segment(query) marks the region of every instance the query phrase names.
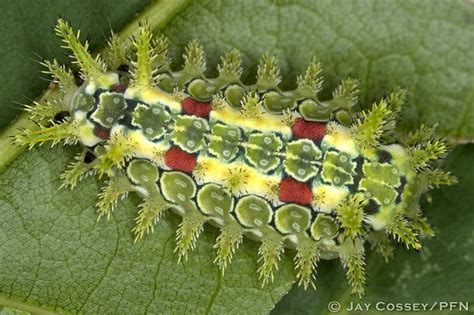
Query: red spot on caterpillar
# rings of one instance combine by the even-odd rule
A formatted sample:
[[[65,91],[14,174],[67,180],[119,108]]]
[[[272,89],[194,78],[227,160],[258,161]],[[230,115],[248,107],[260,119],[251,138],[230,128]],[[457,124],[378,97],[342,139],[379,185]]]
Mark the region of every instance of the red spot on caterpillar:
[[[187,153],[176,146],[174,146],[167,151],[165,155],[165,164],[172,169],[182,171],[188,173],[192,173],[193,169],[195,168],[197,159],[195,155]]]
[[[181,103],[183,111],[187,114],[205,118],[209,116],[209,114],[212,109],[212,107],[211,103],[207,102],[201,102],[194,99],[190,97],[189,97],[185,99]]]
[[[106,128],[96,125],[94,129],[94,134],[98,137],[104,140],[105,140],[109,139],[110,135],[110,130]]]
[[[326,124],[324,123],[313,122],[307,121],[302,118],[298,118],[295,122],[292,127],[292,133],[295,138],[305,138],[313,140],[319,140],[323,138],[326,133]]]
[[[304,205],[310,204],[313,198],[313,195],[309,184],[307,183],[297,181],[290,177],[286,177],[280,182],[279,189],[279,197],[280,201],[287,202],[292,202]]]

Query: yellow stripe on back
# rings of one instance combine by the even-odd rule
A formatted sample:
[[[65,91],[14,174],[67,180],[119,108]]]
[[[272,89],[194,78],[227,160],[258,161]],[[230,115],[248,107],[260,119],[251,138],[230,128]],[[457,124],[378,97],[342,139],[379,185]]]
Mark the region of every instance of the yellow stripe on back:
[[[139,99],[149,104],[154,104],[158,103],[162,104],[167,107],[170,111],[179,113],[182,109],[181,104],[174,99],[172,95],[161,90],[157,88],[143,89],[129,87],[125,94],[125,99]]]
[[[240,111],[230,108],[230,106],[227,106],[211,111],[210,118],[218,120],[228,125],[238,126],[249,130],[253,130],[268,133],[281,133],[285,138],[289,138],[291,135],[291,128],[282,121],[282,115],[275,115],[267,112],[263,113],[256,118],[246,117]]]
[[[199,156],[196,168],[193,174],[199,184],[209,183],[219,183],[228,188],[230,178],[238,173],[245,177],[245,181],[238,187],[240,191],[234,191],[235,195],[254,194],[271,199],[275,203],[278,199],[276,187],[278,187],[278,185],[281,180],[281,176],[263,174],[254,168],[249,166],[243,162],[224,163],[215,158],[203,156]]]

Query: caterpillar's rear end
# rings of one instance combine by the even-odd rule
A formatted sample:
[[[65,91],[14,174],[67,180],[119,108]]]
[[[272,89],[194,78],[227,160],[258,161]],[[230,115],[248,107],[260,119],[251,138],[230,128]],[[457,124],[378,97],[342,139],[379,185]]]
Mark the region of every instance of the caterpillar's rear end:
[[[351,79],[342,82],[328,102],[317,98],[322,86],[321,65],[313,59],[294,91],[281,91],[278,87],[281,80],[275,58],[266,54],[260,62],[256,84],[247,87],[241,81],[241,60],[238,50],[232,50],[221,59],[218,78],[207,78],[203,49],[197,42],[191,42],[186,50],[184,68],[179,71],[171,71],[165,38],[154,39],[148,26],[142,26],[131,44],[115,36],[111,39],[108,54],[93,58],[66,22],[59,19],[56,30],[72,53],[82,75],[79,83],[73,72],[55,62],[43,62],[61,88],[61,96],[28,107],[32,117],[43,125],[39,130],[26,131],[15,138],[18,144],[30,146],[48,141],[82,145],[84,149],[63,175],[64,185],[73,188],[80,179],[92,174],[108,177],[97,204],[99,215],[108,217],[119,199],[134,191],[143,198],[133,231],[137,241],[153,230],[153,224],[171,209],[184,218],[178,229],[176,250],[179,259],[186,258],[207,222],[220,228],[221,233],[216,242],[217,254],[215,262],[224,272],[245,235],[261,242],[259,274],[264,284],[271,279],[285,248],[296,250],[295,266],[299,283],[305,287],[312,285],[317,262],[321,259],[339,258],[345,268],[353,293],[363,295],[365,279],[365,241],[386,259],[391,258],[395,242],[402,242],[407,248],[420,249],[420,237],[434,235],[418,205],[419,196],[430,188],[456,182],[450,174],[435,168],[435,162],[447,152],[446,142],[435,137],[433,130],[423,127],[398,144],[394,133],[395,123],[405,98],[404,90],[395,91],[363,113],[354,113],[358,91],[357,82]],[[55,122],[59,112],[68,118]]]

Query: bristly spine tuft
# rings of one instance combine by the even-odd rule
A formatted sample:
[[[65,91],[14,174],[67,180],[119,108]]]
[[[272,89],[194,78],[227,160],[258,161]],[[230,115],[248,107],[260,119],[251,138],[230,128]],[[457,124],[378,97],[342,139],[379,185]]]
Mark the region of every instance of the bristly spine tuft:
[[[203,47],[198,41],[194,40],[190,42],[186,48],[185,54],[183,55],[184,59],[184,71],[197,77],[203,76],[206,69],[206,61]]]
[[[109,69],[118,69],[122,65],[126,65],[129,63],[128,58],[130,47],[129,42],[125,39],[119,35],[112,32],[110,39],[107,41],[108,47],[103,57],[105,63]]]
[[[70,164],[65,172],[63,172],[60,178],[62,181],[60,188],[67,187],[71,189],[74,189],[78,182],[90,175],[94,173],[93,167],[94,163],[85,163],[84,161],[85,153],[81,153],[75,157],[75,161]]]
[[[28,130],[23,130],[23,132],[17,135],[14,140],[17,145],[22,146],[28,146],[30,149],[37,145],[41,145],[47,142],[51,142],[51,148],[61,142],[71,145],[76,144],[79,140],[78,128],[78,124],[76,121],[68,120],[60,123],[52,122],[50,123],[50,127],[45,127],[41,126],[39,130],[34,131]]]
[[[217,250],[217,254],[214,263],[218,265],[221,270],[223,275],[228,266],[232,261],[233,256],[235,252],[243,240],[243,235],[241,230],[239,226],[235,223],[228,222],[230,223],[221,229],[221,233],[218,237],[214,246]]]
[[[98,172],[99,177],[105,174],[109,176],[113,177],[116,169],[122,169],[127,161],[132,157],[134,151],[134,144],[127,135],[120,131],[112,135],[111,139],[105,147],[106,151],[102,154],[98,156],[99,163],[95,164],[95,168]]]
[[[181,224],[180,224],[176,233],[176,245],[175,252],[178,253],[178,259],[179,263],[182,260],[187,261],[188,257],[188,253],[196,248],[196,243],[198,238],[202,232],[206,221],[205,217],[201,214],[197,212],[192,211],[191,213],[184,216]]]
[[[276,88],[280,84],[281,80],[280,74],[280,70],[278,66],[277,58],[273,55],[268,54],[264,54],[261,59],[258,67],[257,74],[257,82],[256,84],[259,89],[267,90],[265,89]]]
[[[225,54],[221,59],[221,63],[217,67],[220,77],[224,78],[229,81],[239,81],[243,71],[242,66],[242,59],[240,51],[236,49],[233,49]]]
[[[159,35],[154,42],[154,54],[153,52],[154,57],[152,62],[153,64],[153,68],[160,72],[163,71],[168,71],[170,70],[171,60],[168,55],[168,38],[163,35]]]
[[[242,113],[244,117],[249,118],[255,120],[257,120],[262,116],[263,112],[261,106],[262,108],[262,102],[260,98],[256,92],[248,92],[244,97],[241,103],[242,103]]]
[[[364,295],[366,279],[365,262],[365,257],[363,245],[359,241],[352,244],[348,243],[344,245],[346,248],[341,253],[341,260],[343,265],[346,269],[346,276],[349,283],[351,287],[351,293],[359,296],[359,298]]]
[[[150,27],[147,25],[141,25],[138,33],[133,40],[133,44],[136,50],[136,61],[132,62],[133,69],[132,74],[133,78],[132,81],[132,85],[145,89],[153,87],[154,82],[154,78],[156,71],[152,68],[152,64],[156,57],[153,53],[154,48],[152,45],[152,33]]]
[[[403,243],[406,247],[408,249],[412,248],[416,250],[420,249],[421,245],[414,230],[410,226],[406,218],[404,218],[401,214],[397,214],[393,221],[387,228],[387,232],[395,238],[399,242]]]
[[[32,105],[25,105],[24,110],[29,112],[31,119],[38,122],[45,121],[54,120],[55,116],[59,113],[63,112],[67,112],[68,109],[63,102],[59,99],[50,99],[46,100],[34,101]]]
[[[433,162],[437,160],[446,154],[448,150],[447,141],[448,140],[440,138],[434,137],[426,141],[410,147],[408,150],[412,167],[416,170],[419,171],[427,170],[431,166]]]
[[[89,46],[87,40],[84,45],[79,41],[80,34],[79,30],[76,35],[73,30],[67,22],[62,19],[59,19],[56,26],[56,33],[63,39],[64,45],[63,47],[71,50],[73,54],[74,62],[80,67],[83,74],[88,80],[93,80],[99,78],[106,70],[106,66],[98,54],[96,58],[92,57],[88,50]]]
[[[270,281],[273,282],[274,278],[274,270],[278,270],[278,264],[281,258],[281,254],[283,253],[284,249],[281,238],[271,237],[263,239],[258,251],[260,257],[259,260],[261,265],[258,270],[260,279],[262,279],[262,287]]]
[[[133,188],[125,174],[122,172],[117,172],[114,177],[113,175],[103,188],[99,195],[99,200],[97,204],[98,220],[104,215],[108,220],[111,213],[116,206],[118,201],[127,197],[128,193],[133,190]]]
[[[315,280],[315,272],[318,262],[320,258],[320,251],[317,244],[313,242],[303,242],[303,244],[297,247],[297,252],[294,259],[295,261],[295,268],[297,271],[298,284],[303,286],[306,290],[310,286],[316,289]]]
[[[352,133],[355,140],[361,149],[376,148],[380,146],[380,141],[384,133],[388,133],[394,129],[397,116],[400,111],[405,98],[405,91],[401,91],[396,93],[392,93],[387,99],[383,99],[378,103],[374,104],[368,112],[362,112],[358,120],[352,127]]]
[[[362,224],[364,219],[364,215],[363,206],[364,199],[362,194],[358,194],[347,197],[345,201],[339,204],[335,211],[337,215],[337,219],[340,223],[341,227],[343,230],[342,234],[344,238],[354,239],[358,237],[362,234],[363,230]]]
[[[44,60],[41,64],[48,69],[41,72],[49,75],[50,74],[59,85],[62,91],[65,92],[75,87],[74,79],[72,71],[59,63],[56,59],[52,59],[54,61]]]
[[[321,90],[323,85],[323,79],[321,75],[322,71],[322,67],[320,62],[318,61],[316,57],[313,57],[307,68],[305,74],[297,77],[298,90],[302,91],[306,97],[306,95],[316,97]]]
[[[131,230],[135,233],[135,242],[141,239],[146,235],[154,231],[154,224],[164,216],[170,207],[171,206],[160,197],[154,197],[146,198],[140,206],[138,217],[135,219],[136,223],[135,227]]]
[[[356,105],[358,101],[359,91],[359,81],[351,78],[349,78],[342,81],[340,85],[337,87],[333,93],[333,98],[332,102],[335,102],[342,108],[350,109]]]

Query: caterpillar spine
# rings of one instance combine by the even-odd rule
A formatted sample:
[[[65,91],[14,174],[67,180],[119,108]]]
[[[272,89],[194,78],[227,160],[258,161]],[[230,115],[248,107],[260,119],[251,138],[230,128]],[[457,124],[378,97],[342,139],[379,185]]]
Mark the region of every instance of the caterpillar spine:
[[[222,230],[214,245],[218,252],[214,262],[224,273],[244,236],[261,242],[259,250],[259,276],[264,284],[272,280],[282,254],[287,249],[296,251],[295,267],[299,285],[315,287],[315,268],[321,259],[340,259],[354,294],[363,295],[365,283],[365,241],[386,259],[392,257],[393,243],[400,242],[408,248],[420,249],[420,237],[434,235],[418,205],[419,196],[431,188],[456,183],[455,177],[436,167],[436,163],[448,150],[446,141],[435,136],[433,130],[423,126],[401,145],[396,143],[394,128],[407,94],[402,90],[396,91],[372,106],[368,111],[358,113],[354,110],[359,92],[357,80],[347,78],[335,89],[332,100],[322,101],[317,97],[323,85],[321,64],[313,57],[304,75],[297,76],[297,88],[292,91],[283,91],[278,87],[282,80],[276,58],[268,53],[263,56],[258,67],[256,84],[247,87],[241,82],[242,64],[240,52],[234,48],[221,58],[216,79],[205,77],[206,61],[202,46],[194,40],[187,46],[182,71],[172,71],[167,53],[168,42],[164,37],[154,38],[148,24],[141,25],[138,34],[128,42],[113,34],[106,55],[93,57],[68,23],[60,18],[55,29],[80,71],[83,83],[77,84],[72,71],[54,60],[42,62],[60,87],[60,97],[27,108],[32,118],[42,124],[40,130],[25,130],[15,138],[16,143],[32,148],[43,143],[81,144],[84,151],[63,175],[64,185],[72,188],[83,178],[90,175],[109,178],[98,197],[98,215],[108,217],[118,201],[133,192],[142,197],[133,231],[136,241],[153,231],[154,223],[171,210],[184,218],[175,235],[178,260],[185,260],[208,222]],[[52,122],[59,112],[67,112],[66,118],[58,122]]]

